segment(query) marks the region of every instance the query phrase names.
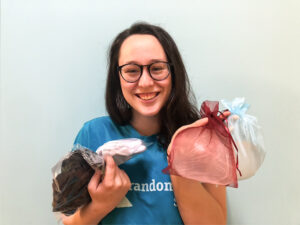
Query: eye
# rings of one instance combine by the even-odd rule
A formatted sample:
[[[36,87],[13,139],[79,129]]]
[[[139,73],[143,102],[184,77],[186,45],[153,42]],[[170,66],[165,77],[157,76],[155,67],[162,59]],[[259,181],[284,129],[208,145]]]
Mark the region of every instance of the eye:
[[[151,73],[156,74],[158,74],[164,72],[167,68],[167,64],[165,63],[156,63],[152,65],[150,69],[151,71]]]
[[[164,69],[163,67],[159,66],[155,66],[150,69],[153,71],[160,71]]]
[[[135,73],[139,71],[136,69],[129,69],[124,72],[129,73]]]
[[[122,68],[122,73],[131,74],[139,74],[140,72],[140,68],[138,66],[134,65],[127,65]]]

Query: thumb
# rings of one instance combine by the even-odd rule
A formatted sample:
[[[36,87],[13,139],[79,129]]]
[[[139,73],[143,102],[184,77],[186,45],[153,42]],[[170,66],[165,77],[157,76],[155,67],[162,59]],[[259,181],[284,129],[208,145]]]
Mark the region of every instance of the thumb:
[[[114,161],[113,157],[109,155],[105,155],[105,161],[106,165],[105,172],[103,180],[113,180],[116,174],[117,170],[117,166],[115,162]]]
[[[206,117],[202,118],[199,120],[199,126],[205,126],[208,122],[208,118]]]

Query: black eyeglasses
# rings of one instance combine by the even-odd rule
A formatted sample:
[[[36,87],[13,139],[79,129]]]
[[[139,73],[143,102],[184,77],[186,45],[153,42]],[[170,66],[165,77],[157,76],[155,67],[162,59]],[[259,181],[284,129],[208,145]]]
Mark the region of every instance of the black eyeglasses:
[[[170,68],[171,64],[167,62],[159,61],[146,65],[140,65],[132,63],[126,64],[118,67],[118,71],[119,71],[123,79],[128,82],[133,83],[138,81],[142,75],[143,71],[143,67],[146,66],[149,73],[152,79],[157,81],[161,81],[165,79],[169,76],[170,72]]]

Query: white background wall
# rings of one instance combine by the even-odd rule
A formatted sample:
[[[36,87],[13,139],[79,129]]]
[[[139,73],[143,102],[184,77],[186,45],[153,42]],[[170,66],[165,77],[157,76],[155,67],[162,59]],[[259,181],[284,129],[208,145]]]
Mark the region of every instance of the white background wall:
[[[300,191],[299,166],[300,156],[298,144],[300,129],[299,117],[300,113],[300,69],[299,65],[300,51],[300,2],[296,0],[227,0],[223,1],[169,0],[162,1],[114,0],[110,1],[94,0],[1,0],[1,17],[0,136],[1,140],[0,175],[0,224],[7,225],[14,224],[57,224],[51,210],[52,193],[51,182],[51,168],[71,147],[76,134],[85,121],[105,114],[104,101],[104,92],[106,76],[106,55],[109,45],[116,34],[138,20],[147,21],[164,27],[175,39],[184,59],[196,95],[200,104],[204,99],[217,100],[222,98],[231,99],[237,96],[244,96],[252,106],[249,112],[257,117],[264,130],[267,154],[264,164],[254,178],[241,182],[238,189],[228,188],[228,224],[278,225],[289,224],[300,225]]]

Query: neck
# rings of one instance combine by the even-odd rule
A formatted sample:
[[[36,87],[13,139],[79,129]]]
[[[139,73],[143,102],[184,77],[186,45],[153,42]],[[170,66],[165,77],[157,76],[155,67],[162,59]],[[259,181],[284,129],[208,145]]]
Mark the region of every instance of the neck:
[[[131,124],[141,135],[146,136],[150,136],[158,133],[160,129],[160,120],[158,114],[157,116],[149,117],[143,116],[133,112],[133,116],[131,122]]]

